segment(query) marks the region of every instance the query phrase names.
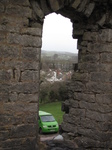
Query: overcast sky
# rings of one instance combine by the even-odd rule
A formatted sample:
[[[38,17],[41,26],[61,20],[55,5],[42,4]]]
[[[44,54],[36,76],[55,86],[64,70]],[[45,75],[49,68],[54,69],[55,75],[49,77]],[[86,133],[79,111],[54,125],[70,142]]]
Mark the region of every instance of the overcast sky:
[[[43,35],[42,42],[43,42],[42,46],[42,50],[57,51],[63,51],[75,53],[78,53],[77,46],[77,40],[73,39],[72,36],[72,22],[71,24],[70,19],[66,18],[61,15],[58,15],[54,13],[51,14],[46,16],[44,20]]]

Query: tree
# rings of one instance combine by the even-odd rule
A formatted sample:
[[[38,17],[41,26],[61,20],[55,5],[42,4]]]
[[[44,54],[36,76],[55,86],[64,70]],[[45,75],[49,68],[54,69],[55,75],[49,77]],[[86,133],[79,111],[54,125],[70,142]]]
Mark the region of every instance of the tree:
[[[53,57],[55,61],[58,57],[58,54],[54,54]]]

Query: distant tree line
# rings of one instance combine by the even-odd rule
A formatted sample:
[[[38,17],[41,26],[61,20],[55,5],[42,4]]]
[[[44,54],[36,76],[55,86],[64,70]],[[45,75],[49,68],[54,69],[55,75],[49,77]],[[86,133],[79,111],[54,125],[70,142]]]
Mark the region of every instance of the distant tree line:
[[[73,70],[73,64],[76,63],[77,63],[77,56],[72,55],[74,56],[68,56],[67,58],[67,55],[62,55],[54,54],[53,56],[49,56],[43,55],[41,59],[41,69],[44,70],[48,70],[49,68],[52,69],[61,69],[61,70],[66,72],[72,70]]]

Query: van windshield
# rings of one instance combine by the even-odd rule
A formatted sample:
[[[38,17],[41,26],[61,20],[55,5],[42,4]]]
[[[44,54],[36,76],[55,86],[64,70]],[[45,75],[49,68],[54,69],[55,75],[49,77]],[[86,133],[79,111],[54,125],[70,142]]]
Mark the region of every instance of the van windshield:
[[[53,116],[51,115],[44,115],[46,116],[41,116],[41,118],[42,122],[54,122],[55,120]]]

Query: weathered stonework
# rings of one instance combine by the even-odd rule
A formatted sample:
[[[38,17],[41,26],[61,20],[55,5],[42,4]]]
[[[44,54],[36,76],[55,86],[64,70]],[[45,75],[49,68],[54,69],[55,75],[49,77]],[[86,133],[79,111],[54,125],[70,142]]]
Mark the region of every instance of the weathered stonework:
[[[41,42],[42,30],[42,26],[34,27],[30,26],[30,21],[32,17],[32,10],[30,4],[28,0],[23,1],[21,0],[16,1],[12,0],[3,1],[0,2],[0,5],[3,9],[0,16],[0,80],[1,84],[0,89],[0,149],[13,150],[13,149],[30,150],[35,148],[37,142],[37,138],[36,134],[38,133],[37,122],[38,103],[39,83],[39,67]]]
[[[103,150],[112,149],[112,75],[112,0],[98,0],[54,0],[56,1],[48,0],[6,0],[1,0],[0,3],[0,84],[1,82],[0,91],[0,150],[32,150],[39,149],[39,140],[37,119],[38,113],[39,83],[40,59],[42,40],[42,28],[45,16],[53,12],[59,13],[66,17],[70,18],[73,25],[73,38],[78,38],[78,47],[79,51],[78,62],[78,70],[74,74],[68,88],[68,94],[69,98],[62,106],[63,111],[65,111],[65,115],[63,117],[62,129],[64,138],[72,140],[76,144],[78,149],[90,149]]]

